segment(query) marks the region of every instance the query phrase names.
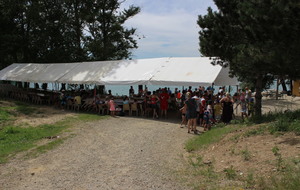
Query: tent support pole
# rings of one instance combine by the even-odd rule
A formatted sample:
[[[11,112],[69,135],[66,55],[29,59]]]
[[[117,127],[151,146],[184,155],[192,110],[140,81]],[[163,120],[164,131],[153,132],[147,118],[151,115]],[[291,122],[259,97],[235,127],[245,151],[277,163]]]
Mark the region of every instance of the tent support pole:
[[[279,80],[280,80],[278,75],[277,79],[276,90],[276,100],[278,100],[278,96],[279,86]]]

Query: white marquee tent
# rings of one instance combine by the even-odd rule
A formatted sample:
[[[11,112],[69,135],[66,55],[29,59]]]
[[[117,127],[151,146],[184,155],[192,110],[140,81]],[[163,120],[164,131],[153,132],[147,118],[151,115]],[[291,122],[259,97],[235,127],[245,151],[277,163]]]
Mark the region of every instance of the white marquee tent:
[[[172,86],[176,85],[193,86],[207,86],[213,83],[218,86],[231,85],[238,85],[237,78],[229,78],[228,68],[223,68],[219,65],[213,66],[210,59],[207,57],[184,57],[180,58],[162,58],[144,59],[130,60],[108,61],[87,62],[67,63],[41,64],[35,64],[31,63],[25,64],[13,64],[0,71],[0,80],[19,81],[27,82],[54,83],[85,84],[116,85],[165,85]]]

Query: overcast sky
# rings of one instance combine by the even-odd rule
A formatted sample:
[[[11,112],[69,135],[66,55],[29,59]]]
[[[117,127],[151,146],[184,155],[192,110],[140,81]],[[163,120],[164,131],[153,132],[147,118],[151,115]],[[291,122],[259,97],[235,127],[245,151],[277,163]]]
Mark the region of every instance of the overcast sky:
[[[142,9],[140,13],[126,22],[126,26],[137,28],[137,32],[138,36],[137,40],[139,48],[133,51],[133,59],[153,58],[160,57],[193,57],[200,56],[199,49],[199,37],[198,33],[200,29],[197,24],[198,15],[203,15],[207,13],[207,8],[210,7],[215,8],[213,0],[126,0],[126,2],[121,5],[127,7],[131,5],[139,6]]]

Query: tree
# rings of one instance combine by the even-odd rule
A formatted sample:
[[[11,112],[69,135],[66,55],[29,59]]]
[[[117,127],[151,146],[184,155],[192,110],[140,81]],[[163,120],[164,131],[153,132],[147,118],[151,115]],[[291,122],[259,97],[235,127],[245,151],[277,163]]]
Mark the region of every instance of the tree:
[[[206,16],[199,16],[198,23],[201,29],[199,33],[200,35],[200,50],[203,55],[213,57],[213,64],[217,64],[230,67],[231,74],[237,76],[240,81],[254,83],[256,93],[255,98],[256,99],[255,112],[256,116],[261,116],[261,92],[268,83],[273,80],[274,75],[289,75],[293,77],[299,76],[300,65],[298,49],[300,45],[300,39],[299,32],[300,26],[299,13],[299,3],[292,0],[268,0],[264,1],[252,0],[245,1],[233,0],[214,0],[219,11],[213,11],[210,7]]]
[[[133,37],[136,31],[134,28],[128,29],[122,26],[125,22],[125,21],[139,13],[140,9],[139,7],[130,6],[129,8],[119,12],[120,5],[121,3],[117,0],[101,0],[99,1],[90,1],[90,3],[87,3],[87,9],[89,11],[85,20],[87,25],[89,35],[86,38],[87,45],[90,56],[92,60],[116,60],[129,58],[131,55],[130,49],[137,48],[137,44]]]
[[[22,40],[19,34],[18,36],[19,30],[14,21],[14,20],[17,21],[18,15],[18,11],[21,10],[21,2],[17,1],[11,1],[12,5],[3,0],[0,0],[0,29],[1,27],[0,34],[0,64],[1,64],[0,68],[3,68],[13,62],[18,62],[22,56],[20,54],[21,44],[18,42]]]
[[[130,58],[131,54],[130,50],[137,47],[137,43],[133,37],[135,33],[136,29],[132,28],[128,29],[123,26],[126,20],[140,12],[140,8],[132,6],[120,12],[120,4],[123,2],[116,0],[97,0],[93,1],[87,0],[69,0],[57,1],[35,0],[0,0],[0,24],[1,28],[0,33],[0,69],[14,62],[34,62],[45,63],[70,62],[90,60],[109,60]]]

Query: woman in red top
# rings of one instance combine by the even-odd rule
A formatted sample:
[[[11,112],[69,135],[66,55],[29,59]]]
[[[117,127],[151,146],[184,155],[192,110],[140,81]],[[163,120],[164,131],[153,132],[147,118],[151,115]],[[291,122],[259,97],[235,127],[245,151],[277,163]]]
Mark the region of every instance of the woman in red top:
[[[150,97],[150,104],[153,111],[153,119],[156,118],[158,118],[157,109],[157,103],[159,100],[159,99],[156,95],[155,91],[153,91],[153,93]]]
[[[168,101],[170,97],[169,98],[169,94],[168,94],[166,89],[163,89],[163,91],[160,95],[160,104],[161,114],[161,118],[164,114],[166,119],[167,116],[168,102]]]

